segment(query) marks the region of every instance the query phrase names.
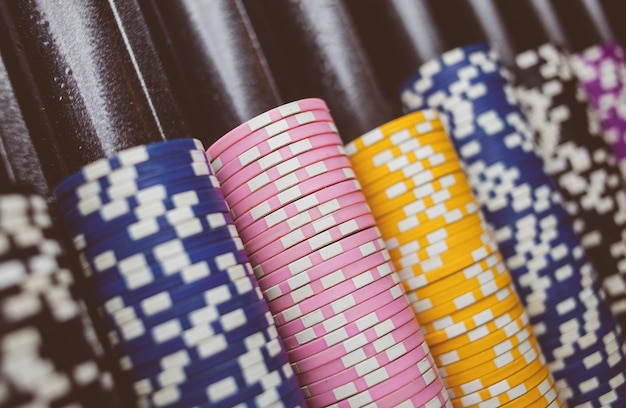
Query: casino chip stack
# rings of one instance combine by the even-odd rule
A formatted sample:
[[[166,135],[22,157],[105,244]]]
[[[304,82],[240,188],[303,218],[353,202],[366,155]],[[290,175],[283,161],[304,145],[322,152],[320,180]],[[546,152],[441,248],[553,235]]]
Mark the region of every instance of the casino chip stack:
[[[447,395],[422,334],[386,251],[373,217],[357,182],[326,104],[318,99],[305,99],[273,109],[243,124],[230,132],[209,148],[209,154],[256,274],[305,395],[308,407],[389,407],[397,405],[439,407],[449,404]]]
[[[64,267],[61,246],[54,237],[52,223],[45,200],[40,196],[23,191],[0,193],[0,407],[109,407],[117,405],[113,394],[110,374],[101,370],[98,354],[102,350],[97,343],[83,306],[75,297],[73,277],[70,271]]]
[[[611,147],[624,177],[626,178],[626,62],[623,49],[616,43],[607,43],[590,47],[580,53],[571,55],[570,59],[572,67],[589,102],[593,118],[599,123],[606,140]]]
[[[347,145],[348,153],[399,274],[452,400],[453,406],[501,406],[508,403],[526,407],[531,405],[561,407],[553,381],[539,349],[525,312],[491,235],[486,228],[453,146],[434,111],[425,110],[404,116],[369,132]]]
[[[517,55],[514,70],[517,83],[516,93],[530,123],[534,130],[539,154],[543,159],[544,169],[556,182],[565,201],[565,207],[574,220],[574,228],[601,278],[613,312],[618,318],[622,331],[626,330],[626,195],[625,184],[610,148],[602,137],[589,131],[587,116],[588,105],[577,100],[578,84],[571,71],[567,57],[554,45],[547,44]]]
[[[266,304],[259,289],[216,179],[200,142],[190,139],[182,139],[128,149],[112,157],[91,163],[62,182],[54,191],[70,231],[111,343],[113,351],[139,406],[175,407],[204,406],[226,407],[242,404],[249,406],[303,406],[303,398]]]
[[[452,50],[422,66],[418,74],[407,83],[402,96],[406,108],[417,109],[425,107],[438,108],[448,116],[450,133],[473,191],[487,220],[495,230],[498,245],[528,313],[536,336],[558,387],[560,398],[570,406],[585,404],[592,406],[615,403],[626,396],[624,341],[594,270],[564,208],[555,184],[543,171],[543,162],[538,156],[524,117],[496,58],[486,45],[480,44]]]

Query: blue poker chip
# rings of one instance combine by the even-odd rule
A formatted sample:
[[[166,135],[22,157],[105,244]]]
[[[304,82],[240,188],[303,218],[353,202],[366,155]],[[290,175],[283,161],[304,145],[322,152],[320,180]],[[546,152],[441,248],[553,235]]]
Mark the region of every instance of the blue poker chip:
[[[258,326],[256,331],[250,330],[249,334],[242,334],[240,338],[231,335],[227,337],[225,334],[221,333],[202,343],[203,352],[199,352],[196,347],[184,351],[187,359],[166,365],[161,359],[154,360],[140,366],[133,367],[126,372],[129,378],[135,382],[139,382],[146,379],[153,379],[166,370],[176,368],[184,371],[187,376],[193,376],[198,372],[204,370],[206,366],[216,366],[224,363],[231,359],[236,359],[248,352],[253,348],[257,347],[259,343],[268,342],[278,337],[278,332],[274,326],[268,324],[267,327]],[[226,337],[229,341],[225,341]]]
[[[530,217],[532,217],[537,220],[537,224],[542,219],[548,216],[553,215],[563,222],[565,226],[568,220],[572,220],[570,216],[558,202],[555,203],[552,199],[537,198],[535,193],[539,190],[535,188],[530,191],[532,201],[530,205],[518,210],[511,207],[502,207],[497,210],[493,210],[487,207],[483,207],[485,211],[486,216],[491,224],[497,226],[510,226],[511,229],[516,229],[517,222],[522,222]],[[520,205],[514,202],[516,196],[510,197],[509,205]],[[508,247],[509,243],[506,239],[501,245]],[[516,239],[512,239],[512,244],[518,243]],[[564,228],[568,231],[572,228]],[[578,239],[572,242],[579,242]]]
[[[470,81],[455,81],[422,93],[423,98],[427,100],[435,98],[434,104],[441,100],[439,107],[446,110],[449,117],[456,118],[456,123],[460,123],[459,119],[466,117],[468,121],[474,121],[482,114],[488,111],[498,110],[520,112],[519,108],[512,108],[511,103],[506,101],[514,101],[506,92],[508,84],[507,80],[498,74],[490,77],[483,77]],[[471,108],[471,112],[464,112],[463,108]],[[463,101],[469,103],[463,105]]]
[[[562,370],[554,370],[552,374],[556,377],[562,377],[567,375],[569,384],[574,397],[585,398],[585,395],[589,396],[594,394],[601,395],[609,391],[609,389],[602,388],[601,385],[607,384],[609,380],[621,373],[626,373],[626,359],[623,358],[624,354],[624,345],[609,356],[603,348],[599,348],[595,351],[594,360],[601,360],[589,368],[590,362],[581,360],[574,364],[568,364],[566,368]],[[581,390],[581,387],[589,386],[590,383],[597,383],[596,389],[588,390]],[[612,367],[610,361],[613,357],[616,361]]]
[[[86,202],[96,200],[101,203],[105,203],[116,200],[122,199],[135,193],[155,185],[171,185],[176,184],[182,181],[202,176],[207,177],[213,175],[209,163],[188,162],[188,163],[176,165],[176,164],[163,163],[163,168],[160,174],[156,172],[148,176],[145,176],[134,179],[128,179],[107,187],[101,187],[99,191],[84,197],[74,196],[67,196],[60,200],[62,210],[66,211]]]
[[[243,245],[240,239],[232,236],[233,232],[232,225],[221,228],[219,233],[199,234],[182,239],[174,238],[152,246],[148,246],[141,250],[130,252],[123,256],[118,256],[112,251],[96,259],[86,258],[81,255],[81,264],[86,270],[91,271],[92,279],[99,280],[103,279],[116,281],[120,278],[125,278],[127,274],[136,269],[136,264],[144,269],[149,265],[167,265],[167,260],[175,256],[180,256],[182,252],[190,252],[194,249],[194,260],[203,260],[202,254],[197,254],[195,250],[199,247],[214,246],[215,255],[235,250],[243,250]],[[205,257],[211,254],[206,252]]]
[[[242,406],[250,408],[260,408],[265,406],[262,401],[258,401],[256,399],[268,391],[273,390],[275,394],[279,395],[282,403],[283,407],[305,407],[303,396],[301,391],[298,391],[300,395],[298,399],[292,396],[288,397],[289,395],[294,394],[293,387],[294,382],[297,383],[294,377],[286,377],[284,372],[280,371],[280,367],[277,367],[274,372],[281,377],[283,381],[280,385],[267,390],[258,384],[253,386],[254,389],[249,391],[247,390],[230,399],[219,402],[213,406],[219,407],[226,406]],[[260,390],[261,392],[257,394],[254,394],[255,390]]]
[[[185,380],[204,380],[209,384],[213,378],[219,378],[219,373],[237,373],[242,371],[242,363],[250,364],[248,357],[255,354],[258,362],[268,361],[274,355],[282,353],[276,353],[281,347],[281,342],[277,337],[268,342],[252,348],[243,355],[236,358],[231,355],[229,351],[224,351],[232,357],[222,363],[213,365],[201,364],[197,366],[195,371],[188,375],[186,371],[175,368],[163,371],[153,378],[147,378],[145,381],[146,385],[151,384],[147,388],[156,389],[165,388],[169,386],[184,386]],[[287,358],[283,356],[283,364],[287,362]],[[270,369],[276,367],[266,367]],[[191,365],[186,368],[190,369]]]
[[[209,200],[193,206],[176,207],[166,211],[164,207],[153,210],[160,214],[153,217],[145,217],[142,215],[140,219],[136,214],[129,214],[124,221],[117,220],[114,222],[82,229],[80,237],[74,237],[74,243],[79,251],[84,249],[87,245],[91,246],[102,243],[106,240],[112,240],[111,236],[122,234],[128,235],[130,230],[157,227],[159,230],[168,226],[175,226],[177,222],[181,222],[186,221],[192,218],[222,213],[229,224],[234,224],[225,200]]]
[[[542,339],[542,352],[553,360],[565,357],[578,355],[584,352],[591,347],[601,341],[614,330],[609,319],[607,322],[599,321],[596,329],[586,330],[587,322],[582,322],[582,326],[578,326],[567,331],[558,337],[554,336],[550,337],[545,335]],[[579,345],[579,341],[584,338],[584,346]],[[593,341],[590,345],[588,344]]]
[[[160,327],[147,327],[143,335],[114,344],[113,348],[121,353],[126,354],[138,355],[138,353],[144,352],[147,346],[150,352],[163,356],[180,349],[181,345],[188,347],[185,334],[191,331],[201,328],[209,329],[214,333],[210,334],[205,332],[207,337],[222,332],[229,333],[244,328],[248,321],[267,312],[267,307],[262,300],[257,299],[254,303],[251,303],[241,308],[237,308],[228,315],[220,316],[211,316],[214,320],[208,320],[199,325],[194,322],[194,316],[197,316],[195,309],[186,315],[181,315],[176,319],[170,320],[165,326],[174,327],[181,332],[177,337],[173,337],[161,342],[158,337],[163,325]],[[233,321],[222,321],[235,318],[245,320],[238,322],[240,326],[233,326]],[[202,339],[195,339],[199,341]]]
[[[154,178],[162,177],[166,175],[176,176],[175,172],[179,170],[185,172],[195,166],[200,166],[200,168],[209,168],[210,174],[214,174],[210,167],[208,159],[204,151],[198,150],[179,152],[172,155],[160,157],[158,160],[141,163],[135,166],[130,166],[118,168],[112,172],[101,178],[90,181],[78,187],[77,189],[66,192],[56,197],[60,201],[77,202],[88,198],[93,195],[106,191],[109,187],[113,187],[129,182],[134,182],[140,180],[147,180]]]
[[[550,265],[550,272],[543,274],[539,274],[534,278],[541,281],[529,287],[522,285],[519,291],[520,296],[523,296],[527,301],[528,307],[537,303],[532,300],[549,299],[554,308],[550,308],[549,314],[559,315],[558,307],[561,302],[570,299],[574,296],[578,295],[580,301],[586,300],[581,291],[586,289],[588,294],[592,293],[597,296],[601,291],[601,285],[587,260],[577,260],[572,257],[567,257],[561,261],[559,265]],[[559,277],[568,269],[571,275],[567,277]],[[584,274],[575,272],[582,269],[587,267],[587,272]],[[593,288],[594,291],[590,293],[590,288]]]
[[[188,249],[189,252],[180,254],[184,261],[185,266],[167,266],[167,259],[162,263],[151,263],[148,270],[142,268],[140,277],[135,275],[128,279],[122,271],[107,271],[109,285],[103,287],[93,283],[96,292],[103,302],[119,296],[126,303],[131,303],[143,298],[154,295],[167,288],[182,283],[186,284],[186,278],[182,273],[186,268],[201,265],[212,272],[223,271],[230,266],[247,263],[248,259],[246,254],[243,250],[236,247],[231,240],[227,240],[210,247],[201,246],[196,248]],[[221,260],[233,261],[223,268],[220,264]],[[133,284],[138,280],[146,284]],[[158,284],[151,284],[158,281]]]
[[[117,297],[99,307],[100,314],[103,318],[110,317],[118,321],[123,321],[122,316],[132,309],[137,316],[145,314],[139,310],[145,308],[150,309],[150,302],[161,299],[168,300],[173,304],[179,305],[188,300],[190,296],[227,284],[233,284],[244,285],[240,280],[246,281],[250,278],[254,276],[253,271],[250,265],[246,263],[238,263],[223,270],[215,271],[210,271],[207,264],[200,263],[192,266],[193,274],[187,279],[189,282],[178,285],[169,285],[165,278],[155,280],[152,284],[164,289],[156,294],[145,298],[135,298],[133,303],[125,303],[123,297]],[[147,312],[146,317],[154,315],[156,313]]]
[[[145,365],[149,365],[175,352],[182,350],[186,350],[192,359],[196,360],[201,358],[200,352],[193,347],[188,347],[182,339],[178,338],[158,346],[140,350],[131,354],[123,355],[123,358],[128,361],[129,370],[134,370],[134,367],[141,367]],[[222,330],[220,323],[212,325],[216,335],[223,335],[229,343],[233,343],[267,328],[274,322],[271,313],[262,311],[261,305],[253,305],[248,312],[246,324],[233,330]]]
[[[546,177],[543,170],[544,164],[542,160],[537,156],[535,146],[531,143],[523,139],[523,135],[517,131],[513,131],[505,134],[492,136],[486,135],[481,139],[470,140],[461,146],[459,154],[468,170],[469,173],[475,173],[477,169],[499,165],[508,168],[523,168],[529,172],[524,178],[534,178],[540,176]],[[475,133],[483,133],[477,129]]]
[[[435,60],[441,68],[437,71],[433,70],[426,76],[422,71],[415,74],[403,83],[400,89],[412,89],[415,82],[422,78],[428,78],[435,82],[440,78],[446,78],[446,73],[459,71],[458,69],[469,65],[473,65],[471,60],[470,55],[474,53],[489,55],[491,48],[487,43],[476,43],[457,49],[460,56],[455,62],[447,62],[440,58]]]
[[[194,377],[188,382],[175,387],[181,397],[170,404],[165,405],[155,404],[164,407],[195,406],[201,405],[221,407],[237,405],[243,401],[250,399],[266,391],[260,381],[249,385],[248,378],[257,374],[247,374],[247,372],[263,371],[266,375],[276,371],[284,383],[284,376],[282,368],[284,365],[289,364],[284,354],[279,354],[275,356],[266,356],[266,360],[244,369],[237,367],[230,370],[210,370]],[[211,399],[208,386],[221,382],[227,382],[237,389],[232,390],[229,396],[222,396],[218,398]],[[152,401],[156,403],[154,395]],[[289,383],[284,386],[289,388]]]
[[[594,408],[605,408],[610,407],[621,408],[626,397],[626,375],[623,371],[618,373],[608,381],[602,383],[593,390],[579,395],[575,395],[566,400],[569,406],[590,406]],[[613,402],[609,404],[602,399],[608,394],[611,394]],[[621,381],[616,381],[619,385],[614,388],[612,379],[621,378]]]
[[[186,246],[187,241],[203,238],[205,243],[211,243],[230,238],[238,238],[238,233],[234,224],[227,222],[231,219],[226,213],[211,213],[206,216],[200,215],[171,225],[167,222],[162,225],[154,225],[153,231],[141,232],[141,236],[136,238],[127,230],[123,230],[107,239],[98,243],[87,246],[82,252],[83,257],[88,260],[92,269],[98,271],[102,269],[98,267],[98,259],[102,257],[114,257],[119,261],[138,253],[149,251],[165,243],[175,240],[180,240],[182,245]],[[211,222],[216,218],[208,216],[212,214],[217,214],[218,222]]]
[[[582,337],[597,336],[615,324],[614,317],[605,311],[596,312],[587,310],[586,315],[581,315],[573,317],[567,320],[563,319],[550,321],[551,328],[544,333],[537,333],[537,338],[542,342],[545,355],[549,357],[556,358],[558,354],[556,350],[561,350],[562,347],[573,344]],[[590,348],[584,349],[579,348],[579,352],[574,356],[565,359],[571,362],[580,360]],[[600,321],[596,319],[609,317],[606,321]]]
[[[218,286],[222,284],[231,283],[254,276],[253,270],[249,263],[237,263],[217,271],[213,271],[209,269],[209,264],[202,262],[192,265],[189,269],[193,272],[190,277],[183,279],[188,282],[177,284],[176,283],[170,284],[168,277],[155,280],[153,284],[164,290],[155,294],[143,298],[137,297],[133,297],[131,302],[126,303],[123,297],[116,297],[107,302],[103,303],[98,309],[101,315],[106,315],[114,318],[119,315],[118,312],[128,308],[136,308],[143,307],[143,302],[167,296],[174,303],[181,302],[184,297],[196,292],[196,291]],[[183,282],[182,278],[177,282]],[[189,290],[186,286],[190,286]]]
[[[187,177],[184,181],[168,184],[155,184],[148,186],[143,190],[136,190],[135,194],[118,200],[128,200],[130,206],[136,206],[142,203],[141,198],[138,198],[141,193],[147,194],[154,192],[155,197],[148,200],[158,200],[183,192],[212,188],[219,193],[216,198],[223,198],[223,195],[214,182],[211,177],[204,176]],[[98,198],[93,197],[81,203],[81,207],[76,207],[62,208],[63,215],[68,221],[73,223],[75,219],[80,219],[99,210],[106,204],[113,200],[101,200]]]
[[[123,200],[107,204],[98,211],[79,219],[76,219],[74,223],[67,223],[75,240],[77,236],[84,235],[89,236],[94,230],[98,230],[104,228],[124,228],[133,223],[141,220],[143,215],[153,207],[158,207],[160,211],[167,210],[171,210],[182,207],[196,206],[205,203],[208,205],[216,205],[216,208],[224,208],[229,211],[228,206],[221,192],[217,189],[212,187],[208,189],[192,190],[173,196],[161,201],[157,201],[147,204],[141,204],[134,200],[129,201]]]
[[[281,398],[283,408],[305,408],[306,404],[304,399],[303,394],[299,386],[295,377],[292,377],[287,380],[290,384],[294,384],[289,392]],[[246,405],[247,408],[258,408],[258,405]]]
[[[204,150],[202,143],[195,139],[177,139],[141,146],[129,149],[114,156],[91,164],[63,180],[55,189],[54,194],[56,198],[75,190],[84,184],[98,177],[94,177],[90,174],[96,173],[100,174],[100,171],[94,171],[94,167],[99,167],[111,169],[127,166],[128,158],[132,158],[132,165],[137,167],[139,163],[144,163],[165,156],[187,151],[198,150]],[[106,169],[101,172],[107,174]]]
[[[123,336],[123,332],[126,327],[134,327],[138,325],[142,326],[147,330],[175,319],[179,319],[185,316],[190,316],[196,313],[209,308],[221,315],[225,315],[236,310],[243,309],[247,306],[255,303],[262,299],[262,295],[259,290],[253,290],[247,293],[234,295],[233,298],[227,301],[215,304],[207,300],[207,297],[202,294],[197,294],[185,303],[148,318],[138,318],[124,322],[114,322],[108,321],[111,328],[110,332],[116,332],[119,339],[119,343],[129,343],[134,342],[136,338],[127,341]]]

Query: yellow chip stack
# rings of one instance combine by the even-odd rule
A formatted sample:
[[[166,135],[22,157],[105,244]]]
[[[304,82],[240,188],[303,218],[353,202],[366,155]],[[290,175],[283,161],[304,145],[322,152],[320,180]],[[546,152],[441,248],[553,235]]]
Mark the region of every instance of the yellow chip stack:
[[[535,337],[491,233],[487,228],[453,147],[436,112],[425,110],[406,115],[364,134],[346,146],[347,151],[406,291],[455,406],[559,407],[562,403],[558,399],[552,378],[540,352]]]

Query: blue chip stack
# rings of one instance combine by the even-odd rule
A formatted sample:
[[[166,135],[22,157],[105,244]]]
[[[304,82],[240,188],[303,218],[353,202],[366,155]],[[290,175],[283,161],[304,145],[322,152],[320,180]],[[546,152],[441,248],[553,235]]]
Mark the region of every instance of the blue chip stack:
[[[462,160],[472,188],[488,221],[494,229],[499,246],[530,316],[533,328],[560,392],[561,399],[571,406],[582,404],[597,406],[623,403],[626,392],[626,346],[594,269],[590,263],[555,184],[544,172],[544,164],[537,154],[532,135],[509,82],[509,77],[502,69],[495,55],[485,43],[454,49],[423,65],[415,76],[408,81],[403,90],[402,99],[407,111],[433,107],[445,113],[448,119],[449,133]]]
[[[201,143],[191,139],[181,139],[128,149],[112,157],[92,163],[62,182],[55,191],[63,217],[70,232],[114,354],[123,375],[122,383],[131,385],[138,407],[230,406],[285,407],[304,406],[303,398],[269,311],[254,277],[226,204]]]
[[[517,55],[512,69],[516,82],[515,90],[530,124],[536,132],[535,137],[539,152],[544,162],[546,172],[555,180],[565,202],[565,207],[573,218],[575,231],[579,235],[589,257],[598,272],[609,300],[613,314],[617,316],[622,331],[626,330],[626,193],[624,180],[610,147],[598,131],[587,119],[588,104],[578,100],[578,83],[569,67],[568,56],[555,45],[547,43]]]
[[[112,379],[110,373],[102,369],[101,344],[94,343],[95,335],[86,315],[86,311],[76,294],[73,276],[65,264],[65,259],[61,246],[55,236],[52,221],[44,198],[31,192],[11,187],[10,191],[0,192],[0,406],[5,408],[16,407],[62,407],[107,408],[118,405],[112,389]]]

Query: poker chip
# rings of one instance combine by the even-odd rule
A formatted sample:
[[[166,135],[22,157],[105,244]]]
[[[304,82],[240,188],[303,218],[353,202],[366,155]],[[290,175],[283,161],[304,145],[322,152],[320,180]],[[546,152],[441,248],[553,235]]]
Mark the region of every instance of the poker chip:
[[[114,392],[111,374],[103,365],[102,347],[97,341],[84,304],[79,299],[73,275],[67,267],[65,255],[59,242],[44,198],[24,189],[5,186],[0,196],[0,362],[1,381],[0,404],[5,407],[34,406],[110,407],[120,404]]]
[[[539,355],[537,343],[514,289],[511,278],[494,247],[489,249],[484,246],[493,240],[487,229],[453,146],[446,133],[440,130],[444,126],[433,111],[425,110],[404,116],[358,138],[346,147],[354,164],[355,171],[374,214],[408,296],[444,382],[454,404],[466,405],[475,402],[474,394],[482,396],[490,391],[494,383],[515,373],[514,382],[530,381],[535,374],[543,379],[549,376],[547,366],[541,362],[531,365],[522,356],[529,350]],[[513,327],[526,333],[523,352],[510,355],[514,372],[505,364],[499,364],[498,356],[519,344],[516,331],[506,329],[502,316],[516,316]],[[398,191],[407,196],[397,201],[393,195],[394,188],[407,180],[418,179],[426,174],[431,175],[427,182]],[[479,347],[472,345],[477,338],[462,335],[487,328]],[[373,167],[381,173],[374,182],[367,182]],[[449,341],[461,338],[450,351],[446,347]],[[431,159],[439,154],[442,160],[432,167]],[[427,132],[423,126],[425,117],[432,132]],[[497,392],[509,391],[503,385]],[[406,171],[407,166],[413,166],[412,171]],[[403,163],[394,167],[392,162]],[[428,154],[418,153],[427,150]]]
[[[277,324],[278,330],[309,406],[362,406],[387,401],[448,401],[442,382],[396,274],[369,206],[355,177],[352,166],[324,102],[320,100],[303,100],[272,110],[230,132],[208,149],[218,180],[228,187],[225,196],[262,291]],[[395,395],[398,387],[405,388],[411,384],[415,387],[406,395]],[[435,157],[429,164],[435,169],[440,163]],[[314,104],[315,110],[306,110]]]
[[[570,61],[573,72],[576,76],[589,104],[590,117],[593,121],[592,125],[598,126],[604,138],[610,147],[623,175],[626,175],[624,161],[626,157],[626,143],[623,136],[626,124],[621,107],[624,100],[624,86],[626,77],[624,52],[621,46],[613,41],[605,43],[593,45],[579,52],[569,56]]]
[[[266,303],[259,288],[218,181],[200,141],[182,139],[133,148],[90,164],[61,183],[56,193],[65,223],[74,242],[86,280],[88,294],[97,306],[101,323],[107,335],[113,357],[137,406],[147,407],[202,406],[262,406],[281,401],[287,406],[304,406],[303,397]]]
[[[547,148],[535,143],[510,81],[513,77],[500,64],[496,55],[484,44],[452,50],[422,66],[417,74],[405,83],[401,97],[406,110],[439,109],[446,116],[451,139],[463,163],[468,181],[486,219],[495,232],[498,245],[518,293],[529,314],[529,319],[544,358],[554,377],[537,374],[532,378],[534,386],[531,390],[523,383],[510,385],[510,390],[496,396],[481,395],[482,403],[489,405],[526,404],[544,398],[547,405],[555,400],[552,387],[556,386],[564,403],[568,403],[573,391],[590,379],[592,373],[571,369],[555,370],[555,367],[574,367],[583,356],[566,357],[553,351],[575,342],[581,336],[593,336],[600,332],[612,332],[618,337],[622,336],[605,294],[599,283],[598,273],[592,266],[562,197],[556,184],[545,171],[560,169],[557,162],[544,163],[538,150]],[[452,351],[453,345],[462,346],[461,341],[481,327],[483,331],[494,325],[495,320],[478,327],[468,320],[456,325],[445,335],[426,336],[427,341],[436,341]],[[596,388],[590,387],[578,398],[578,402],[597,403]],[[550,114],[552,120],[566,121],[567,115],[558,106]],[[556,95],[560,88],[551,82],[541,88],[546,95]],[[570,142],[556,155],[562,161],[561,157],[574,147]],[[583,170],[584,156],[577,156],[573,165]],[[603,367],[609,374],[617,371],[605,362]],[[541,102],[532,101],[533,109],[542,109]],[[502,315],[505,322],[514,317],[508,312]],[[567,132],[583,131],[587,128],[571,130],[572,125],[567,125]],[[616,359],[624,359],[623,352],[617,351]],[[602,324],[593,325],[594,319]],[[593,227],[601,227],[595,221]]]
[[[626,287],[621,271],[626,255],[625,251],[617,250],[625,247],[623,233],[626,221],[622,215],[626,212],[626,194],[624,180],[609,145],[599,134],[591,131],[592,127],[587,120],[588,105],[577,100],[578,83],[569,66],[568,56],[554,45],[544,44],[537,48],[523,52],[516,57],[516,65],[512,68],[516,78],[516,92],[530,124],[536,130],[535,139],[539,153],[544,160],[546,172],[554,178],[564,200],[564,206],[571,215],[574,227],[591,261],[595,265],[608,297],[611,309],[618,319],[623,331],[626,327],[626,321],[622,315],[626,312],[626,291],[614,288],[618,285],[622,288]]]

